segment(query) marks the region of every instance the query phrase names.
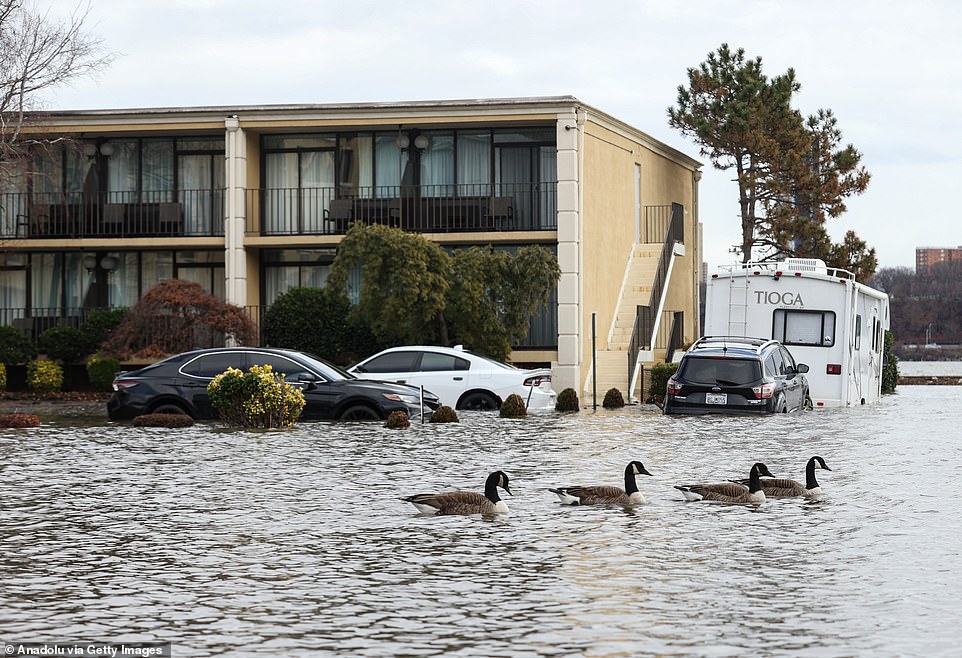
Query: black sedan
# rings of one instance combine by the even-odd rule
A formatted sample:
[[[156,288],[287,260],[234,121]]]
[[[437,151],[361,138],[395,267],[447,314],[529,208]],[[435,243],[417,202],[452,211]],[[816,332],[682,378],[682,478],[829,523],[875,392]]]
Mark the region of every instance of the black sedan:
[[[252,365],[270,365],[274,372],[284,374],[287,382],[301,388],[306,400],[300,420],[372,421],[385,419],[394,410],[404,411],[411,418],[419,417],[422,409],[421,390],[415,387],[401,384],[359,379],[332,364],[308,354],[291,350],[247,347],[198,350],[182,353],[137,370],[119,374],[113,381],[114,394],[108,402],[108,415],[111,420],[129,420],[137,416],[150,413],[176,413],[187,414],[196,419],[215,419],[219,416],[210,403],[207,387],[211,380],[231,367],[247,372]],[[423,391],[423,406],[425,417],[440,405],[437,395]]]

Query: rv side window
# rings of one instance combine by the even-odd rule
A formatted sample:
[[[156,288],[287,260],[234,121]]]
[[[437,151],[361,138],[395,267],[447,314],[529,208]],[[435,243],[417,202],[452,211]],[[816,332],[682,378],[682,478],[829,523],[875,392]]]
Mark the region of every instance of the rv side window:
[[[861,316],[856,314],[855,339],[855,350],[860,350],[861,326]]]
[[[772,337],[787,345],[818,346],[832,347],[835,343],[835,313],[831,311],[808,311],[785,309],[776,309],[773,314],[773,326]]]

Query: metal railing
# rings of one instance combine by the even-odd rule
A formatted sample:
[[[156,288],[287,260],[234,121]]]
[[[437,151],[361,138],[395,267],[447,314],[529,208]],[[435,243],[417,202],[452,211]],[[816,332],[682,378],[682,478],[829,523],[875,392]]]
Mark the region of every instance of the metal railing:
[[[664,239],[658,265],[654,279],[650,300],[647,306],[640,305],[636,306],[636,315],[628,351],[628,382],[633,381],[638,356],[641,351],[654,349],[652,342],[652,334],[655,327],[656,314],[661,302],[675,243],[684,243],[684,207],[680,204],[672,203],[666,224],[664,220],[664,209],[669,206],[657,206],[646,208],[646,230],[653,230],[664,227]],[[649,209],[651,211],[649,224]],[[659,328],[664,324],[658,323]]]
[[[247,191],[248,230],[265,235],[339,235],[345,233],[355,221],[393,226],[416,232],[483,232],[556,230],[557,226],[557,183],[524,184],[518,183],[363,187],[346,189],[341,187],[251,189]]]
[[[225,195],[223,189],[141,192],[65,193],[0,193],[0,239],[128,238],[133,237],[219,236],[224,234],[224,207]]]

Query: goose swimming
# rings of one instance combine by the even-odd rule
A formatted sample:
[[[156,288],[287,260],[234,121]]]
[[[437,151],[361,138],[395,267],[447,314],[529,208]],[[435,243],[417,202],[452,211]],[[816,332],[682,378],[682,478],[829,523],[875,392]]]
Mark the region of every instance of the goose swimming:
[[[759,480],[761,475],[774,477],[764,463],[758,462],[751,467],[748,486],[735,482],[724,482],[708,484],[678,485],[674,487],[682,492],[686,500],[691,501],[706,500],[733,503],[762,503],[767,498]]]
[[[806,481],[804,485],[796,480],[784,478],[764,479],[760,480],[762,488],[768,497],[776,497],[817,496],[821,494],[821,488],[815,476],[816,469],[832,470],[820,456],[813,456],[808,461],[806,467]],[[744,485],[748,485],[748,480],[739,480],[738,482]]]
[[[508,508],[506,504],[500,497],[497,489],[502,487],[510,496],[509,481],[507,474],[502,471],[494,471],[487,477],[483,496],[481,493],[460,491],[424,494],[419,494],[401,498],[405,501],[412,503],[422,513],[444,515],[496,514],[508,514]]]
[[[639,491],[635,475],[651,475],[640,461],[631,461],[624,470],[624,489],[613,486],[600,485],[588,486],[573,486],[548,489],[557,495],[563,504],[572,505],[626,505],[645,504],[646,500],[643,494]]]

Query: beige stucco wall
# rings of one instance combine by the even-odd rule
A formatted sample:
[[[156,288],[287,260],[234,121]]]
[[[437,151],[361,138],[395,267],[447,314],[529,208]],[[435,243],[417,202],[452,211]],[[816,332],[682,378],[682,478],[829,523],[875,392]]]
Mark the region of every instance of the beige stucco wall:
[[[584,128],[583,215],[583,273],[582,354],[579,384],[583,385],[591,363],[591,314],[596,313],[596,337],[598,350],[606,349],[608,334],[618,302],[626,267],[637,236],[635,164],[640,165],[640,221],[644,223],[644,206],[680,203],[685,207],[685,256],[677,257],[665,303],[665,310],[685,311],[685,338],[691,340],[697,330],[698,305],[697,298],[697,265],[701,257],[696,237],[697,207],[695,168],[689,163],[681,163],[649,147],[643,138],[636,139],[618,126],[607,127],[604,121],[594,122],[589,119]]]

